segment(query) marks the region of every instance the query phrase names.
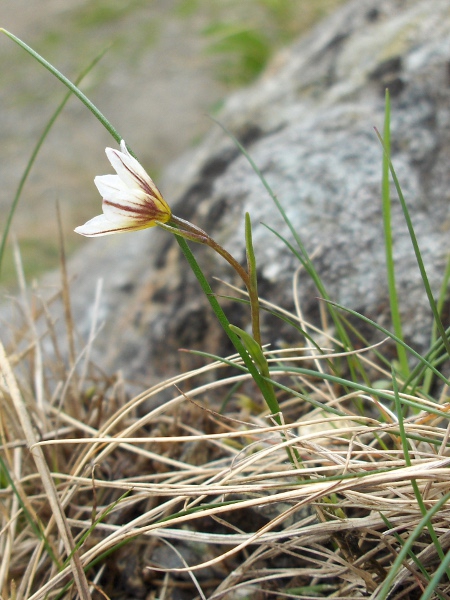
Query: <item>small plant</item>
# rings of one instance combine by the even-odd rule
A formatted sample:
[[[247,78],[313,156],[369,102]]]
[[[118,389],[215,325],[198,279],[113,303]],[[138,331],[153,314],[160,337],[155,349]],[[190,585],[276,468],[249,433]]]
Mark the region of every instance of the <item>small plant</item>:
[[[221,57],[219,75],[222,81],[229,85],[241,85],[250,81],[260,74],[266,65],[272,53],[271,42],[260,29],[225,23],[217,23],[205,29],[204,34],[209,43],[207,51],[211,54]]]
[[[121,584],[129,595],[150,593],[169,598],[173,588],[188,589],[191,597],[206,599],[282,596],[293,598],[318,597],[350,598],[447,598],[450,592],[448,459],[448,380],[441,370],[450,353],[448,332],[440,317],[441,302],[433,298],[403,194],[390,158],[389,94],[381,146],[386,257],[394,334],[331,300],[312,260],[279,201],[245,149],[236,141],[289,227],[291,239],[281,238],[315,283],[335,330],[323,329],[326,345],[317,343],[317,327],[305,321],[300,309],[292,315],[258,296],[256,258],[253,249],[250,217],[247,213],[245,233],[247,260],[245,268],[201,228],[175,216],[159,190],[112,126],[79,88],[11,33],[1,30],[55,75],[91,110],[121,147],[105,150],[116,174],[95,178],[103,200],[103,213],[75,230],[88,237],[158,227],[175,236],[219,323],[237,350],[235,355],[225,357],[206,354],[204,367],[172,378],[127,401],[119,381],[100,377],[89,363],[89,344],[76,355],[66,276],[63,287],[69,350],[69,369],[62,358],[48,304],[41,302],[54,352],[49,366],[31,311],[27,311],[27,330],[8,353],[0,343],[1,393],[0,481],[3,505],[0,535],[0,588],[3,598],[30,599],[73,597],[114,597]],[[392,253],[393,239],[390,223],[389,172],[399,195],[434,321],[429,351],[422,355],[408,346],[403,338]],[[226,260],[238,273],[244,285],[235,299],[249,306],[251,333],[230,324],[187,242],[203,243]],[[260,336],[260,310],[268,310],[298,333],[299,347],[268,350]],[[383,355],[383,343],[354,350],[347,313],[371,325],[396,345],[395,368]],[[154,400],[169,388],[175,396],[146,413],[139,410],[147,399]],[[207,407],[207,396],[212,390],[224,396],[223,410]],[[431,394],[432,382],[441,396]],[[188,394],[180,388],[189,382]],[[222,376],[203,379],[220,371]]]
[[[316,0],[312,3],[308,0],[247,0],[246,4],[233,0],[228,4],[234,18],[230,20],[227,16],[226,6],[222,9],[213,21],[203,32],[207,44],[206,51],[209,55],[217,57],[217,77],[228,86],[237,86],[249,83],[262,73],[275,51],[309,28],[322,16],[338,5],[343,0]],[[214,13],[214,8],[220,8],[213,3],[208,8]],[[236,13],[240,16],[236,20]]]

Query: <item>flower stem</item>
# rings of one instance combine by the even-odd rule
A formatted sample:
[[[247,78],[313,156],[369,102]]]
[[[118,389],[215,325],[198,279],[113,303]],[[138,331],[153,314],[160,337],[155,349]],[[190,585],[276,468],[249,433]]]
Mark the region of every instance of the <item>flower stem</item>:
[[[253,249],[250,218],[247,212],[245,230],[248,273],[234,257],[203,230],[197,226],[174,215],[171,218],[166,224],[157,224],[167,230],[172,232],[176,235],[180,236],[195,242],[204,244],[208,246],[225,259],[239,275],[246,287],[249,296],[251,313],[252,331],[255,341],[261,346],[259,303],[257,288],[256,261]]]
[[[224,258],[232,267],[236,271],[243,281],[248,291],[250,286],[250,276],[238,261],[203,230],[195,225],[176,216],[172,215],[171,219],[166,223],[164,228],[172,231],[174,234],[208,246]],[[169,227],[172,223],[173,227]],[[162,226],[159,222],[158,225]]]
[[[208,299],[212,301],[210,288],[205,286],[207,285],[203,275],[194,261],[193,257],[188,255],[188,247],[182,238],[207,245],[224,258],[235,270],[239,274],[247,289],[250,301],[252,328],[253,337],[242,330],[228,323],[217,302],[212,306],[222,325],[241,355],[247,367],[249,366],[247,358],[251,357],[253,369],[249,369],[254,379],[261,391],[268,407],[274,416],[275,422],[279,425],[283,424],[280,414],[280,409],[270,377],[269,367],[263,352],[261,342],[259,311],[259,301],[257,287],[257,281],[256,260],[253,248],[250,216],[246,212],[245,219],[245,232],[248,272],[221,246],[202,229],[191,223],[173,215],[167,223],[157,223],[160,227],[175,234],[185,255],[198,278]],[[293,466],[297,468],[301,461],[297,450],[286,447],[287,455]],[[240,337],[243,342],[247,355],[243,354],[241,344],[236,344]],[[281,437],[286,440],[284,432]],[[258,374],[255,378],[255,367]]]

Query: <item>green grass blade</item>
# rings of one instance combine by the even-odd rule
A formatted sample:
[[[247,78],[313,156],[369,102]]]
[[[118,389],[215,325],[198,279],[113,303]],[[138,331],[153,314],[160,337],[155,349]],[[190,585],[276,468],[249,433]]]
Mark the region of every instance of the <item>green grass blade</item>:
[[[4,476],[17,498],[19,504],[28,523],[36,538],[42,541],[48,555],[58,570],[61,570],[61,566],[50,544],[45,535],[44,529],[40,521],[36,522],[23,501],[21,496],[15,485],[6,465],[1,456],[0,457],[0,469],[3,473]]]
[[[447,294],[448,287],[450,279],[450,254],[447,261],[445,272],[441,286],[437,304],[437,310],[439,315],[442,315],[444,304]],[[432,373],[428,371],[425,375],[423,387],[427,394],[431,387],[433,378]],[[430,344],[432,348],[437,340],[437,326],[435,320],[433,323]],[[446,330],[446,338],[448,335],[448,330]]]
[[[3,33],[16,43],[56,77],[59,80],[88,108],[117,142],[120,143],[121,137],[109,121],[87,97],[81,90],[49,62],[20,39],[10,32],[3,28],[0,28],[0,32]]]
[[[428,278],[414,229],[406,202],[402,192],[400,184],[391,160],[389,160],[389,167],[401,205],[405,220],[416,257],[423,283],[438,331],[442,339],[449,357],[450,357],[450,344],[440,317],[434,297],[429,283]],[[378,137],[386,153],[384,141],[378,131],[376,131]]]
[[[397,343],[403,345],[405,349],[423,365],[430,370],[447,385],[450,385],[450,381],[441,373],[428,361],[420,354],[399,338],[394,334],[380,325],[358,312],[336,303],[329,300],[324,300],[328,303],[332,304],[336,307],[360,319],[374,327]]]
[[[253,337],[260,347],[262,344],[260,326],[260,310],[258,292],[256,258],[253,246],[251,221],[248,211],[245,215],[245,239],[248,277],[248,284],[247,286],[251,310],[251,317]]]
[[[286,365],[285,368],[286,373],[294,374],[294,373],[320,380],[327,380],[338,386],[354,389],[368,395],[392,402],[393,400],[392,394],[383,391],[352,380],[339,377],[326,373],[303,368]],[[402,404],[409,406],[417,410],[423,410],[429,413],[435,414],[448,420],[450,415],[442,410],[433,407],[428,404],[425,405],[419,401],[410,400],[409,398],[401,398]],[[294,393],[291,389],[282,387],[278,382],[273,382],[279,388]],[[270,368],[271,372],[276,369]]]
[[[65,96],[47,123],[32,152],[20,181],[15,195],[8,214],[0,245],[0,275],[1,273],[2,265],[8,237],[14,214],[15,214],[21,194],[30,172],[40,150],[52,127],[73,93],[71,89]],[[78,85],[83,79],[94,67],[101,59],[105,55],[106,49],[100,53],[76,79],[74,84]]]
[[[313,281],[320,295],[324,299],[331,300],[319,276],[314,268],[310,270],[309,265],[311,264],[309,260],[305,260],[302,253],[297,251],[294,246],[277,231],[266,224],[262,224],[286,245],[286,246],[301,263]],[[335,325],[338,337],[344,349],[351,353],[354,349],[341,318],[337,311],[333,309],[333,304],[330,300],[330,305],[329,312]],[[366,380],[366,374],[364,368],[356,355],[348,355],[347,362],[353,380],[357,380],[357,370],[362,378]]]
[[[408,555],[415,564],[422,574],[427,581],[430,581],[430,576],[426,569],[411,549],[408,550]],[[381,512],[380,515],[388,529],[393,530],[392,534],[397,541],[400,547],[403,547],[406,541],[396,532],[394,527],[384,515]],[[439,600],[444,600],[442,595],[438,594]]]
[[[410,467],[412,463],[409,452],[409,446],[405,430],[401,405],[396,378],[394,369],[392,373],[393,388],[395,400],[396,411],[404,457],[406,466]],[[427,522],[427,529],[441,561],[444,561],[444,553],[431,521]],[[423,516],[426,516],[427,510],[421,494],[416,480],[412,478],[411,483],[417,503]],[[447,572],[447,576],[449,576],[449,572]]]
[[[256,259],[253,246],[252,237],[252,231],[250,217],[249,213],[245,213],[245,231],[246,251],[248,271],[251,286],[257,294],[257,276]]]
[[[421,388],[422,393],[427,394],[428,391],[425,379],[428,372],[428,370],[424,362],[419,362],[412,370],[408,379],[403,383],[403,389],[409,388],[414,393],[415,388],[420,387],[420,382],[423,376],[423,382]],[[426,362],[431,364],[436,368],[443,362],[445,362],[448,358],[442,339],[440,335],[434,342],[430,349],[425,353],[423,357]],[[450,335],[450,328],[446,328],[446,336]],[[432,377],[436,373],[432,372]]]
[[[442,597],[440,593],[436,589],[439,583],[443,576],[447,573],[448,578],[448,570],[450,566],[450,552],[448,552],[444,559],[432,577],[420,599],[421,600],[430,600],[433,596],[433,594],[437,594],[440,599]]]
[[[394,562],[389,571],[387,576],[380,589],[373,597],[377,600],[386,600],[392,591],[391,587],[397,574],[408,554],[412,548],[414,543],[422,533],[424,529],[435,515],[446,503],[450,498],[450,491],[438,501],[422,518],[411,534],[398,554]]]
[[[74,548],[70,554],[66,559],[64,563],[63,568],[69,565],[71,559],[74,554],[79,550],[86,540],[95,529],[117,505],[131,493],[130,489],[123,494],[114,502],[109,506],[107,507],[84,533],[77,542]]]
[[[287,392],[298,398],[302,399],[310,404],[314,407],[338,416],[347,416],[345,412],[326,405],[321,402],[311,398],[309,399],[305,396],[297,391],[286,386],[270,378],[270,383],[275,387]],[[189,353],[211,359],[214,361],[219,361],[231,367],[236,368],[244,372],[248,372],[245,367],[225,358],[206,352],[195,350],[190,350]],[[308,374],[313,374],[323,378],[323,374],[315,371],[309,371]],[[291,372],[297,372],[292,367],[288,367]],[[269,367],[269,372],[275,368]]]
[[[393,240],[391,218],[391,206],[389,172],[390,148],[390,100],[389,91],[386,89],[385,106],[384,139],[384,149],[382,167],[382,200],[383,216],[387,279],[389,294],[392,323],[397,338],[404,340],[401,321],[395,275],[395,271],[393,253]],[[397,343],[397,353],[400,364],[403,379],[409,376],[409,368],[406,351],[403,345]]]

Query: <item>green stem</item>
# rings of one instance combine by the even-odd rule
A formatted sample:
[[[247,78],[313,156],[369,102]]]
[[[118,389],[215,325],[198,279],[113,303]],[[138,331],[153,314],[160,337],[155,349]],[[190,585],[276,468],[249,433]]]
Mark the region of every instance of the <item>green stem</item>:
[[[280,411],[275,396],[276,405],[274,405],[270,387],[261,375],[243,344],[239,338],[232,330],[229,322],[225,314],[211,288],[206,278],[200,268],[185,239],[181,235],[177,235],[176,239],[186,259],[198,281],[218,320],[224,331],[241,357],[246,367],[262,394],[269,408],[275,408],[275,413]]]
[[[243,281],[248,291],[250,283],[249,276],[243,267],[236,260],[233,256],[229,253],[203,230],[189,222],[174,215],[172,216],[168,223],[159,225],[177,235],[208,246],[211,248],[226,260],[238,274]],[[170,227],[170,223],[174,225],[174,227]]]
[[[249,284],[247,287],[250,301],[252,328],[253,336],[256,342],[262,347],[260,328],[260,312],[259,299],[257,285],[257,278],[256,259],[253,247],[251,224],[249,213],[245,213],[245,229],[246,251],[248,271]]]
[[[421,275],[423,283],[439,334],[445,347],[448,356],[450,357],[450,342],[448,338],[437,308],[422,258],[415,232],[413,226],[402,190],[392,162],[387,154],[389,167],[391,174],[403,212],[405,220],[416,257],[417,262]],[[384,141],[379,132],[375,129],[376,134],[383,147],[384,152],[387,152],[385,146]]]
[[[230,255],[202,230],[196,226],[173,215],[169,223],[173,223],[173,228],[164,224],[158,224],[164,229],[172,230],[183,253],[198,281],[223,329],[240,355],[249,372],[262,393],[263,397],[277,424],[281,425],[282,421],[279,415],[280,409],[270,377],[269,370],[261,373],[245,345],[236,334],[212,291],[210,286],[185,240],[191,239],[208,245],[217,251],[222,249],[221,255],[230,258],[229,262],[234,268],[237,264],[239,275],[243,270],[243,278],[248,290],[250,278],[241,265]],[[201,238],[208,238],[207,242]],[[178,226],[184,229],[179,231]],[[193,235],[199,239],[193,239]],[[262,351],[259,343],[258,348]],[[288,453],[290,459],[292,454]]]
[[[250,219],[247,213],[246,218],[246,240],[248,272],[221,246],[210,237],[205,231],[189,222],[173,215],[168,223],[157,223],[160,227],[175,234],[179,243],[185,239],[207,245],[224,258],[232,266],[242,279],[248,291],[250,302],[253,338],[266,366],[265,371],[258,367],[258,363],[246,343],[244,345],[248,358],[253,359],[252,363],[263,377],[257,383],[271,412],[275,415],[276,422],[281,425],[281,418],[277,415],[280,411],[273,386],[271,382],[267,363],[262,351],[259,318],[259,301],[257,289],[256,270],[256,261],[252,244]],[[229,337],[231,332],[234,338],[236,333],[229,323],[221,309],[217,313],[218,303],[213,309]],[[203,279],[203,275],[198,267],[190,262],[191,267],[196,274],[209,300],[212,292]],[[186,258],[190,261],[185,251],[188,247],[180,243]],[[238,351],[240,352],[234,340],[230,338]],[[201,272],[202,279],[199,278]]]
[[[257,289],[256,266],[256,262],[252,244],[250,219],[248,213],[246,215],[246,240],[248,273],[234,257],[203,230],[197,226],[185,220],[173,215],[167,223],[157,223],[160,227],[180,237],[209,246],[213,250],[225,259],[241,278],[246,287],[249,296],[251,312],[252,330],[255,341],[261,346],[259,301]]]

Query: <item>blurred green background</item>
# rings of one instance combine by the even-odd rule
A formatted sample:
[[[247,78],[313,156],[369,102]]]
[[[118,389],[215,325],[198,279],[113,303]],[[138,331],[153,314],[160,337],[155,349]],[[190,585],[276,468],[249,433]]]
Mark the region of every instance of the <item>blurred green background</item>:
[[[155,179],[168,162],[196,143],[212,125],[207,115],[217,113],[225,96],[232,90],[250,83],[262,73],[277,52],[336,8],[344,0],[70,0],[2,0],[0,7],[0,25],[24,40],[72,80],[103,50],[109,50],[80,86],[123,136]],[[105,146],[115,143],[77,99],[71,99],[47,139],[26,185],[13,222],[12,232],[19,243],[26,274],[30,278],[57,266],[59,249],[55,203],[60,203],[67,250],[71,252],[84,241],[71,230],[100,211],[100,199],[93,184],[94,175],[111,172],[103,151]],[[0,134],[2,141],[0,152],[0,205],[2,230],[21,176],[38,138],[66,91],[64,87],[19,47],[3,35],[0,39]],[[2,289],[13,288],[16,277],[9,243],[0,278]]]

